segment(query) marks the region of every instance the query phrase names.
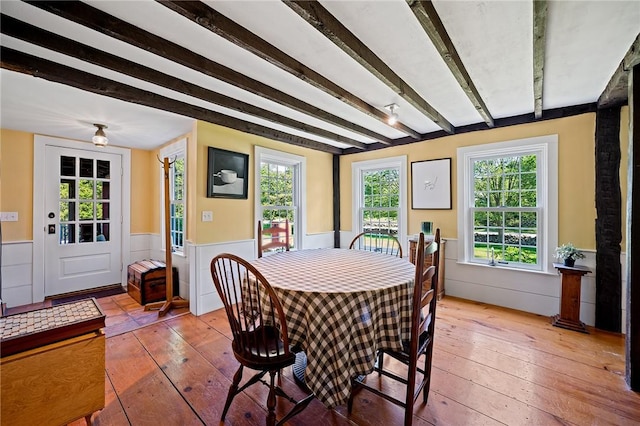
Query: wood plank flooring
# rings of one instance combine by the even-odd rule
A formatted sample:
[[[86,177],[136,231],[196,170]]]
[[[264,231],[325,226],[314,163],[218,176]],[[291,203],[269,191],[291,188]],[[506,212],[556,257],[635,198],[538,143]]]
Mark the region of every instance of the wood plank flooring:
[[[418,404],[414,411],[414,425],[640,425],[640,394],[629,391],[624,381],[624,339],[622,335],[590,329],[591,334],[583,334],[550,326],[549,318],[446,296],[438,305],[431,391],[427,405]],[[106,383],[106,408],[92,416],[95,425],[218,425],[231,379],[238,366],[230,350],[230,333],[224,312],[218,311],[196,317],[184,311],[172,311],[163,321],[157,322],[157,312],[146,312],[125,294],[98,300],[107,314]],[[348,415],[345,405],[329,410],[316,400],[303,412],[286,424],[293,425],[401,425],[403,417],[402,409],[363,390],[357,395],[352,413]],[[234,399],[224,425],[263,425],[265,421],[267,388],[258,383]],[[290,370],[284,370],[281,385],[296,398],[305,394],[292,382]],[[290,407],[289,402],[278,400],[277,416],[281,417]],[[83,425],[85,421],[79,420],[72,425]]]

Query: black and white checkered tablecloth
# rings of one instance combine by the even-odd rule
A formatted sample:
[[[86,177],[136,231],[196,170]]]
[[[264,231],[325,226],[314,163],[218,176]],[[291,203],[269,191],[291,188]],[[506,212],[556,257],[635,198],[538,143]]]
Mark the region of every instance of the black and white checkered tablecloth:
[[[307,355],[306,384],[327,407],[346,404],[351,388],[351,378],[372,372],[378,347],[400,349],[402,340],[408,339],[411,313],[411,297],[415,268],[408,260],[372,252],[341,249],[315,249],[279,253],[252,261],[253,265],[264,275],[276,292],[286,313],[289,336],[292,344],[301,344]]]

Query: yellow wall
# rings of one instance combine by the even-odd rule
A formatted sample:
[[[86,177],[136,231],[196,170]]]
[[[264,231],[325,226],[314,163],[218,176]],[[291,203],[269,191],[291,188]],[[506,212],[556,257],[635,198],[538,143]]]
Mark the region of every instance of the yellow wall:
[[[198,122],[197,131],[197,173],[195,187],[195,236],[192,240],[198,244],[250,239],[255,238],[254,193],[254,163],[255,159],[254,146],[259,146],[303,156],[307,158],[307,186],[306,190],[307,204],[307,233],[310,234],[333,231],[332,206],[333,201],[332,180],[332,155],[330,154],[275,141],[204,122]],[[206,198],[208,146],[242,153],[249,154],[248,200],[213,198]],[[213,222],[204,222],[200,221],[201,211],[209,210],[213,212]]]
[[[4,242],[15,241],[28,241],[33,239],[33,147],[34,135],[30,133],[4,129],[0,129],[0,205],[1,211],[17,211],[19,216],[18,222],[2,222],[2,237]],[[140,233],[157,232],[158,226],[154,226],[149,206],[156,206],[158,174],[150,170],[157,161],[150,151],[136,150],[131,150],[132,172],[131,193],[131,233]]]
[[[352,222],[351,166],[353,162],[402,155],[406,155],[408,160],[408,181],[407,195],[408,205],[411,206],[410,162],[452,157],[452,210],[408,210],[408,234],[420,233],[420,221],[433,221],[435,227],[439,227],[444,237],[457,238],[457,203],[456,148],[460,147],[512,140],[552,134],[558,134],[559,178],[559,242],[571,241],[580,248],[589,249],[595,248],[595,234],[594,230],[595,216],[595,161],[594,156],[595,112],[581,115],[553,120],[449,136],[433,140],[363,153],[342,156],[340,163],[341,186],[340,190],[341,204],[341,229],[350,230]]]
[[[202,244],[254,238],[254,149],[256,145],[307,157],[307,232],[311,234],[332,231],[332,155],[278,142],[199,121],[188,140],[188,221],[187,238],[194,243]],[[440,228],[445,237],[457,238],[457,204],[456,147],[474,145],[551,134],[559,134],[559,242],[570,241],[582,248],[595,249],[594,155],[595,113],[589,113],[573,117],[444,137],[439,139],[364,153],[342,156],[340,160],[341,186],[341,230],[351,229],[351,162],[402,155],[407,155],[409,167],[411,162],[448,157],[452,158],[453,210],[408,210],[409,234],[418,233],[420,221],[431,220]],[[32,240],[33,134],[0,128],[0,207],[2,211],[18,211],[19,222],[3,222],[3,238],[4,242]],[[131,233],[160,233],[160,189],[158,151],[132,150],[131,217]],[[250,154],[250,171],[248,200],[206,198],[207,150],[209,146]],[[625,219],[629,108],[623,107],[620,132],[622,157],[620,170],[624,228]],[[200,222],[201,210],[213,210],[213,222]],[[410,204],[410,183],[407,196]],[[625,244],[623,231],[623,252]]]
[[[2,189],[0,197],[0,207],[2,212],[18,212],[18,222],[2,222],[2,241],[28,241],[33,239],[33,199],[32,195],[33,185],[33,134],[5,129],[0,129],[0,185]]]
[[[159,163],[152,151],[136,150],[131,150],[131,201],[132,205],[131,210],[131,233],[157,233],[159,229],[152,219],[155,215],[152,213],[158,210],[157,191],[159,176],[158,167],[154,167]],[[156,222],[160,222],[158,218]]]

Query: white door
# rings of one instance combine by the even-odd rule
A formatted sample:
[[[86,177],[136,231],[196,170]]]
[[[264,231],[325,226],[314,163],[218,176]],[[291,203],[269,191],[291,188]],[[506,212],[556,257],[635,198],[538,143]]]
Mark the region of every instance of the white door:
[[[121,155],[50,146],[46,146],[45,177],[45,209],[44,213],[45,233],[45,296],[49,296],[89,289],[121,282],[121,208],[121,182],[122,178]]]

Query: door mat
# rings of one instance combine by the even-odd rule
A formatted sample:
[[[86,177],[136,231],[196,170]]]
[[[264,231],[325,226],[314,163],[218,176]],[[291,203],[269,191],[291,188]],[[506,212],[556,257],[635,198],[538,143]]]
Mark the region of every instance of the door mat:
[[[97,299],[110,296],[121,294],[126,292],[122,286],[118,286],[110,288],[99,290],[94,292],[90,292],[72,295],[64,297],[56,298],[51,300],[52,306],[54,306],[79,300],[95,297]]]

